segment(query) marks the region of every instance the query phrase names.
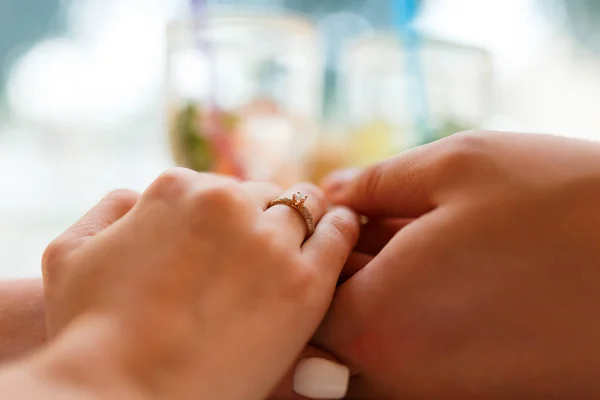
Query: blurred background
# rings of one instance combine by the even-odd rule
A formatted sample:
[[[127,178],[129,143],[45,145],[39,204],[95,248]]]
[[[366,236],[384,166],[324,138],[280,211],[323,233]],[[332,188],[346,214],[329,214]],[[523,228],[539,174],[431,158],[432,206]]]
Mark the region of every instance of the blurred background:
[[[292,1],[103,0],[0,0],[0,278],[39,276],[41,254],[46,245],[112,188],[127,187],[141,191],[164,169],[175,164],[253,179],[267,179],[286,185],[300,179],[316,181],[333,168],[363,165],[462,130],[478,128],[550,133],[600,141],[600,2],[593,0],[321,0]]]

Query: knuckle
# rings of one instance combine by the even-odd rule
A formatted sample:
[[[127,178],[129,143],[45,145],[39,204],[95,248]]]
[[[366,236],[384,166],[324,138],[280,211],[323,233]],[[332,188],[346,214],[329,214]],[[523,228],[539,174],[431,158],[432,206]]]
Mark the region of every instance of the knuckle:
[[[454,175],[468,172],[476,168],[483,158],[486,142],[485,138],[477,131],[466,131],[451,136],[445,149],[439,157],[437,163],[438,168],[442,173]]]
[[[313,194],[318,195],[322,193],[322,191],[319,187],[312,183],[308,182],[302,182],[297,184],[296,184],[294,188],[298,190]]]
[[[356,222],[341,215],[336,213],[331,213],[328,218],[329,218],[328,223],[329,230],[328,234],[334,239],[338,241],[341,240],[354,242],[358,239],[359,231]]]
[[[42,273],[45,279],[52,279],[58,272],[62,263],[69,251],[69,247],[67,242],[59,237],[51,242],[44,251],[42,257]]]
[[[468,129],[461,131],[457,132],[450,136],[452,138],[459,140],[462,138],[469,137],[480,137],[482,136],[490,133],[490,131],[486,131],[477,129]]]
[[[266,182],[262,182],[261,184],[260,182],[260,187],[263,192],[274,193],[281,193],[283,192],[283,188],[273,183]]]
[[[358,180],[360,187],[358,188],[362,195],[368,196],[375,193],[379,193],[380,188],[383,180],[384,169],[382,164],[375,164],[361,172]]]
[[[229,211],[244,206],[246,198],[245,194],[237,183],[226,181],[219,183],[193,192],[191,196],[193,206],[195,209],[199,209],[203,207],[207,207],[213,210],[218,210]]]
[[[180,196],[187,191],[190,184],[189,175],[191,171],[185,168],[177,167],[167,169],[163,172],[155,179],[146,192],[149,196],[153,196],[163,198],[175,198]]]
[[[127,189],[117,189],[110,192],[106,195],[104,200],[110,202],[114,204],[118,207],[127,210],[131,209],[137,202],[140,196],[137,192]]]
[[[314,199],[316,203],[322,206],[327,202],[325,194],[321,188],[312,183],[307,182],[303,182],[294,186],[294,191],[299,191],[304,194],[306,194],[310,196]]]
[[[233,233],[232,230],[238,233],[251,229],[252,217],[252,211],[255,206],[241,187],[236,183],[226,180],[222,180],[211,185],[210,187],[200,188],[189,193],[185,201],[185,213],[188,216],[187,223],[196,234],[207,235],[217,231]]]

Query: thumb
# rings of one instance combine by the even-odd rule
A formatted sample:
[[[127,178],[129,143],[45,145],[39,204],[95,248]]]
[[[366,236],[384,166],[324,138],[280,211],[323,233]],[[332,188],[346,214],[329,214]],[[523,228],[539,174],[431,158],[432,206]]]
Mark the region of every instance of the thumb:
[[[132,209],[139,199],[140,195],[136,192],[125,189],[120,189],[111,192],[92,208],[85,215],[51,243],[45,251],[43,256],[42,265],[50,264],[54,258],[58,258],[70,250],[73,250],[81,245],[86,239],[95,235],[102,231],[120,219]]]
[[[132,209],[139,199],[140,195],[134,191],[126,189],[119,189],[111,192],[107,195],[64,233],[62,239],[75,241],[85,239],[95,235],[102,231],[120,219]]]
[[[68,281],[70,267],[66,266],[63,262],[72,252],[77,250],[87,239],[98,234],[119,220],[131,210],[140,198],[138,193],[127,190],[118,190],[110,193],[65,232],[53,241],[46,249],[42,257],[42,271],[45,300],[61,298],[64,294],[64,288]],[[62,309],[51,310],[47,308],[47,333],[49,337],[53,337],[60,327],[64,327],[69,320],[69,313]],[[73,307],[79,307],[81,304],[69,304]]]
[[[308,345],[303,351],[295,364],[286,375],[268,399],[271,400],[341,399],[345,397],[348,388],[350,377],[350,371],[348,367],[339,363],[331,354],[312,346]]]
[[[409,218],[416,218],[431,210],[435,207],[432,199],[434,155],[432,146],[426,145],[405,152],[394,158],[372,165],[361,170],[354,169],[338,171],[325,178],[321,184],[330,201],[337,204],[344,205],[366,216]]]

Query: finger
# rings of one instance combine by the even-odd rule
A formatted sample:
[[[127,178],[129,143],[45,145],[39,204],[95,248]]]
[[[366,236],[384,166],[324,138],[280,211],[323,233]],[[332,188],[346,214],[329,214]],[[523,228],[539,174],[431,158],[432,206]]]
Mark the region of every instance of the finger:
[[[187,168],[179,167],[174,167],[166,170],[159,175],[149,186],[145,191],[143,196],[152,196],[161,197],[161,195],[166,194],[169,196],[173,194],[180,194],[179,192],[184,190],[189,191],[198,190],[202,190],[208,187],[240,184],[240,182],[237,178],[230,176],[220,175],[212,173],[202,173]]]
[[[331,202],[349,207],[369,217],[375,216],[392,217],[418,217],[434,208],[432,170],[441,145],[439,141],[409,150],[396,157],[360,170],[350,170],[342,171],[332,174],[323,181],[322,186]]]
[[[248,181],[241,184],[241,185],[249,194],[255,200],[257,204],[263,211],[267,209],[269,202],[279,196],[283,191],[283,189],[276,185],[271,183],[261,182]]]
[[[343,398],[346,393],[350,376],[350,370],[338,361],[329,353],[309,345],[304,350],[293,367],[288,372],[269,398],[271,400],[301,400],[313,398],[324,399],[336,399]]]
[[[366,224],[361,226],[360,236],[354,250],[358,252],[374,256],[378,254],[381,250],[394,236],[398,231],[414,220],[412,219],[400,219],[390,218],[388,219],[372,219]]]
[[[79,220],[54,240],[50,244],[43,253],[41,263],[43,271],[45,271],[61,259],[63,255],[77,248],[89,238],[96,235],[119,220],[131,210],[139,200],[140,194],[130,190],[120,189],[111,192],[89,211]],[[43,272],[44,281],[47,279],[48,274]]]
[[[323,266],[321,273],[327,278],[331,277],[332,281],[337,280],[342,269],[358,238],[359,230],[359,219],[358,215],[349,209],[344,207],[336,207],[325,215],[318,225],[314,234],[302,247],[302,252],[303,256],[308,258],[311,265],[319,266]]]
[[[361,366],[361,372],[366,366],[373,367],[372,361],[378,359],[383,364],[402,357],[401,353],[406,350],[400,345],[396,348],[382,348],[377,340],[383,335],[387,321],[393,320],[397,307],[419,298],[432,295],[424,293],[422,285],[413,285],[415,277],[430,273],[429,265],[441,265],[449,256],[450,252],[443,252],[441,256],[435,255],[431,252],[432,248],[440,249],[440,243],[447,248],[452,248],[452,242],[444,240],[450,231],[439,222],[439,213],[445,213],[441,208],[416,220],[401,230],[383,250],[363,269],[336,289],[336,293],[325,318],[312,339],[315,344],[339,354],[344,354],[344,362],[352,367]],[[344,353],[344,349],[351,348],[357,350],[350,353]],[[407,279],[408,274],[416,274],[411,279]],[[456,273],[449,270],[448,274]],[[444,277],[443,281],[451,278]]]
[[[372,255],[361,253],[354,251],[348,257],[338,280],[338,285],[342,284],[352,277],[359,271],[363,269],[368,263],[372,261],[374,257]]]
[[[126,189],[119,189],[111,192],[66,231],[60,238],[65,242],[69,242],[74,244],[97,234],[113,224],[129,212],[139,200],[140,196],[137,192]]]
[[[265,223],[275,225],[280,233],[281,239],[289,243],[293,246],[300,246],[306,239],[308,232],[307,223],[299,211],[292,207],[287,205],[278,204],[271,207],[264,212],[264,219]],[[310,212],[315,226],[318,226],[319,221],[325,212],[327,207],[325,197],[321,189],[310,183],[299,183],[283,193],[280,197],[292,198],[293,195],[300,191],[301,196],[307,196],[304,205]]]

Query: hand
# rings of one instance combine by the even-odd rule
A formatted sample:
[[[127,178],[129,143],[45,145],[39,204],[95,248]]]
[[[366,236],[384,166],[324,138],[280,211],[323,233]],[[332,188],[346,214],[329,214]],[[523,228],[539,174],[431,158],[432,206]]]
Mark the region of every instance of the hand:
[[[42,283],[40,279],[25,279],[25,280],[0,281],[0,364],[23,356],[41,345],[45,342],[45,319]]]
[[[358,236],[358,224],[356,215],[343,207],[327,212],[323,194],[315,186],[304,184],[293,187],[287,195],[300,191],[308,195],[307,205],[318,223],[315,234],[305,242],[306,228],[304,220],[290,207],[279,205],[266,210],[268,202],[282,194],[280,189],[269,184],[235,182],[227,178],[180,169],[173,169],[161,175],[141,197],[129,192],[116,192],[104,200],[49,247],[44,255],[44,275],[49,333],[60,346],[75,345],[68,352],[81,360],[76,366],[85,372],[101,363],[111,366],[103,369],[131,377],[146,392],[157,398],[182,399],[264,399],[292,364],[321,321],[330,303],[339,273]]]
[[[358,272],[340,286],[328,315],[314,341],[337,355],[340,359],[361,373],[351,383],[350,398],[412,398],[502,399],[599,398],[600,329],[600,144],[554,137],[469,131],[404,153],[399,156],[353,175],[348,173],[332,177],[324,185],[332,201],[354,208],[370,218],[367,235],[362,234],[355,253],[350,259],[351,269]]]

